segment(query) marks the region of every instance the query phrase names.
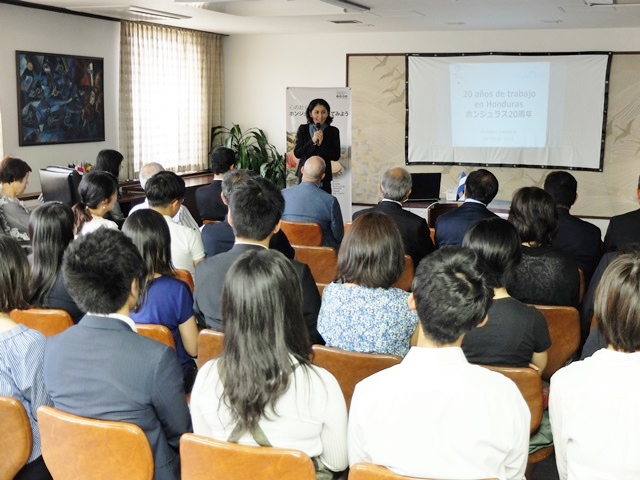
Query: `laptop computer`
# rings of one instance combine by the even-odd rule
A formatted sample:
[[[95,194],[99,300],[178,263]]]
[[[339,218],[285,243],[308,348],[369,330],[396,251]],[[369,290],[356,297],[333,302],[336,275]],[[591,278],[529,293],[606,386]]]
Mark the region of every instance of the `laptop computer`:
[[[426,202],[437,201],[440,199],[441,183],[441,179],[442,173],[412,173],[412,192],[406,202]]]

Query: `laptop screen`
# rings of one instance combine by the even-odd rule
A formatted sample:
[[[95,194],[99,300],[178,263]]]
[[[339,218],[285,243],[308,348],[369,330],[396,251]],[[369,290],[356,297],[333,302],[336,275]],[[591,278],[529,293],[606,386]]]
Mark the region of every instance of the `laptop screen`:
[[[440,196],[441,179],[442,173],[411,173],[412,181],[412,191],[407,201],[434,201],[439,200]]]

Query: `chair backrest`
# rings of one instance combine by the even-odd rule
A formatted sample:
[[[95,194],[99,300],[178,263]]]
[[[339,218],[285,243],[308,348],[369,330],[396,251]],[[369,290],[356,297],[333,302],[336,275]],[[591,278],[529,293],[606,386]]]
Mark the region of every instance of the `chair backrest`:
[[[150,446],[144,432],[136,425],[124,422],[90,419],[63,412],[52,407],[42,406],[37,410],[43,458],[53,477],[57,480],[74,480],[79,479],[108,480],[117,479],[138,480],[152,480],[154,473],[154,463]]]
[[[336,280],[338,274],[337,263],[337,253],[332,247],[320,246],[315,247],[309,246],[294,246],[295,254],[295,259],[308,265],[310,269],[316,284],[323,286]]]
[[[256,479],[267,480],[316,480],[315,468],[309,456],[298,450],[243,445],[221,441],[188,433],[182,435],[180,441],[181,475],[182,480],[208,480],[213,479],[236,480]]]
[[[25,310],[12,310],[9,317],[15,322],[24,325],[29,328],[40,331],[44,335],[48,337],[62,332],[73,325],[73,321],[69,313],[60,309],[33,308]]]
[[[577,351],[580,341],[580,319],[578,310],[576,308],[567,306],[556,306],[534,305],[544,316],[547,322],[548,327],[551,340],[551,346],[548,350],[547,364],[541,375],[544,380],[549,381],[552,375],[565,364],[570,357]]]
[[[498,366],[482,365],[483,367],[500,373],[512,380],[516,385],[520,391],[528,406],[531,414],[530,431],[532,433],[536,431],[540,425],[544,409],[542,382],[540,375],[537,371],[529,367],[504,367]]]
[[[415,270],[412,257],[405,254],[404,259],[404,266],[403,271],[400,277],[392,286],[410,292],[411,290],[413,279],[415,274]]]
[[[12,480],[21,468],[26,464],[32,449],[32,434],[30,422],[25,409],[21,402],[12,397],[0,396],[0,440],[0,480]]]
[[[210,329],[204,329],[199,332],[198,339],[198,355],[197,360],[198,368],[200,368],[208,361],[220,355],[223,351],[224,333]]]
[[[351,400],[356,384],[365,378],[379,371],[398,364],[402,361],[401,357],[395,355],[352,352],[337,349],[330,347],[318,345],[313,345],[313,356],[312,363],[324,368],[334,375],[338,382],[345,398],[347,408],[349,408]]]
[[[369,463],[360,462],[355,464],[350,468],[348,478],[350,480],[402,480],[414,478],[415,477],[407,477],[395,473],[385,467]],[[492,478],[490,479],[478,479],[481,480],[499,480],[496,478]],[[433,479],[421,479],[424,480],[435,480]]]
[[[292,245],[313,246],[322,246],[322,231],[319,224],[312,222],[296,222],[281,220],[281,228],[284,232]]]
[[[176,350],[175,341],[171,332],[167,326],[156,324],[146,324],[136,323],[136,327],[139,334],[157,341],[171,347]]]
[[[75,205],[79,200],[78,187],[82,177],[74,168],[57,166],[50,166],[40,170],[40,179],[43,201],[60,201],[70,206]]]
[[[193,278],[191,274],[188,270],[184,269],[174,269],[176,275],[178,279],[184,281],[189,287],[192,294],[193,294],[194,290],[194,282]]]

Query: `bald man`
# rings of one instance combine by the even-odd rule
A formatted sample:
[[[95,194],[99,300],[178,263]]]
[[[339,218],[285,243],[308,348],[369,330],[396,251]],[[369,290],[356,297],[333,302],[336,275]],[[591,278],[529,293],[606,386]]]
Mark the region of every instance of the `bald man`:
[[[338,249],[344,233],[344,225],[339,203],[335,197],[321,189],[320,185],[325,174],[325,162],[320,156],[313,156],[308,158],[301,169],[302,177],[300,184],[282,191],[285,201],[285,208],[282,218],[287,221],[312,222],[320,224],[323,235],[323,245]]]
[[[199,226],[186,206],[182,204],[177,214],[172,218],[175,223],[185,226],[194,230],[199,230]],[[165,170],[162,165],[156,162],[151,162],[144,165],[139,172],[139,181],[142,188],[144,189],[147,180],[157,173]],[[131,208],[129,215],[133,214],[136,211],[145,208],[149,208],[147,198],[145,201]]]
[[[412,181],[410,173],[406,169],[399,167],[394,167],[385,171],[379,185],[379,190],[382,200],[377,206],[359,211],[353,214],[353,220],[364,213],[375,211],[387,214],[394,220],[401,234],[406,254],[411,256],[415,266],[428,254],[435,250],[425,219],[415,214],[403,209],[402,205],[410,195],[412,188]]]

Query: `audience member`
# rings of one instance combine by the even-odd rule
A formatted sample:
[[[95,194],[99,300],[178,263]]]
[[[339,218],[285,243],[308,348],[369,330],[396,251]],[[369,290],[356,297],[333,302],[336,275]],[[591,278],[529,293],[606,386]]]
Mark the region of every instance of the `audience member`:
[[[470,330],[463,339],[462,348],[468,361],[472,363],[504,366],[525,367],[532,363],[541,372],[547,363],[547,350],[551,345],[547,323],[543,315],[534,307],[526,305],[509,295],[505,287],[514,268],[520,262],[521,256],[519,235],[511,223],[501,218],[490,218],[477,223],[467,232],[462,245],[475,251],[480,260],[479,266],[493,290],[493,301],[488,312],[488,321],[482,328]]]
[[[595,312],[608,347],[600,350],[584,361],[575,362],[557,371],[551,379],[549,409],[558,471],[560,480],[597,478],[632,479],[640,478],[640,457],[635,453],[640,446],[640,418],[635,414],[640,400],[640,388],[634,380],[640,375],[640,304],[637,299],[640,288],[640,254],[620,254],[606,270],[596,291]]]
[[[29,289],[29,265],[25,254],[16,240],[6,235],[0,235],[0,300],[0,395],[17,398],[24,407],[28,416],[32,434],[32,449],[27,463],[13,480],[48,480],[52,479],[42,458],[39,432],[36,413],[39,406],[53,404],[45,388],[42,371],[45,345],[46,339],[41,333],[13,322],[8,315],[11,310],[28,308],[27,297]],[[9,441],[12,434],[17,433],[4,431],[2,435]]]
[[[73,239],[74,217],[71,208],[66,204],[59,202],[47,202],[34,210],[30,218],[29,229],[33,253],[31,262],[30,303],[35,307],[61,309],[69,313],[74,323],[78,323],[85,313],[76,304],[69,294],[64,282],[62,271],[62,263],[64,251]]]
[[[206,363],[198,373],[191,399],[191,411],[195,433],[231,442],[300,450],[311,457],[318,472],[341,471],[347,467],[346,431],[347,415],[345,401],[337,381],[328,371],[309,363],[310,343],[303,319],[301,290],[290,261],[278,252],[266,249],[253,249],[243,253],[227,272],[222,295],[225,340],[223,353],[219,358]]]
[[[119,180],[119,174],[123,167],[122,163],[124,158],[120,152],[112,149],[104,149],[99,152],[96,158],[96,163],[92,170],[107,172],[114,176],[117,184]],[[124,215],[118,202],[116,200],[110,212],[105,215],[106,218],[117,223],[120,228],[124,220]],[[119,191],[117,193],[117,199],[121,195]]]
[[[428,254],[432,252],[435,248],[431,239],[429,230],[425,219],[402,208],[402,203],[406,201],[412,190],[412,182],[411,175],[405,168],[396,167],[388,169],[384,173],[379,188],[382,199],[377,206],[359,211],[353,214],[353,220],[365,213],[375,211],[385,213],[393,219],[401,235],[404,246],[405,253],[411,256],[415,267]]]
[[[215,175],[212,181],[209,185],[201,187],[196,190],[196,200],[198,210],[201,220],[220,221],[224,220],[228,210],[227,205],[221,198],[221,183],[225,173],[235,168],[235,152],[229,148],[223,147],[217,147],[212,152],[209,157],[211,172]]]
[[[611,217],[609,222],[604,241],[604,248],[606,252],[617,251],[621,250],[627,245],[635,243],[640,243],[640,209],[638,209],[627,213]],[[640,177],[639,179],[636,194],[640,203]]]
[[[446,246],[460,246],[466,233],[474,224],[483,219],[496,217],[494,213],[487,209],[487,205],[496,197],[499,187],[498,180],[491,172],[485,169],[479,169],[472,172],[467,176],[464,189],[465,201],[461,206],[437,217],[435,227],[435,242],[437,249]]]
[[[318,223],[322,229],[323,245],[338,249],[344,234],[344,225],[339,203],[335,197],[320,188],[320,184],[325,174],[325,161],[320,157],[315,156],[308,158],[301,169],[302,179],[300,184],[282,191],[285,201],[285,209],[282,218],[287,221],[302,222],[311,222]]]
[[[171,256],[173,263],[176,268],[188,270],[193,277],[195,273],[195,265],[204,259],[204,249],[199,231],[195,231],[188,227],[175,223],[172,219],[178,212],[183,202],[186,189],[184,180],[173,172],[167,171],[161,171],[148,179],[145,185],[145,192],[150,208],[163,215],[168,225],[171,236]]]
[[[594,225],[570,214],[570,209],[577,199],[577,181],[570,173],[563,171],[555,171],[548,174],[544,183],[544,190],[550,194],[556,206],[559,224],[559,228],[552,241],[552,246],[562,252],[574,256],[584,275],[585,282],[587,285],[602,254],[601,230]]]
[[[197,370],[196,364],[192,357],[197,356],[197,346],[198,330],[193,311],[193,297],[188,285],[177,278],[171,259],[171,237],[167,223],[161,214],[149,209],[145,209],[130,215],[123,225],[123,233],[132,240],[140,253],[146,268],[147,275],[145,284],[139,293],[139,306],[129,315],[136,323],[165,325],[172,332],[177,354],[182,367],[185,389],[187,393],[191,391]]]
[[[226,214],[224,220],[219,222],[205,224],[202,229],[202,240],[207,258],[222,253],[229,251],[233,246],[235,242],[235,236]],[[222,191],[221,196],[222,201],[226,206],[236,187],[246,182],[249,178],[257,176],[256,172],[246,169],[233,169],[224,174],[221,184]],[[293,259],[295,256],[295,252],[288,239],[284,231],[280,230],[271,237],[268,248],[280,251],[288,258]]]
[[[542,189],[535,187],[523,187],[516,191],[513,197],[509,214],[509,219],[519,233],[522,244],[522,258],[507,286],[509,293],[522,302],[532,304],[578,306],[580,282],[577,262],[574,258],[559,251],[551,246],[552,239],[558,227],[558,219],[553,198]]]
[[[24,193],[29,179],[29,175],[32,170],[27,163],[20,159],[7,156],[3,158],[0,164],[0,227],[3,233],[14,238],[23,245],[28,245],[29,241],[28,230],[30,211],[18,197]]]
[[[117,182],[113,176],[108,172],[96,171],[84,174],[78,188],[80,201],[73,206],[74,218],[74,232],[76,236],[89,233],[95,231],[101,227],[113,229],[118,229],[118,225],[114,222],[105,218],[105,214],[111,210],[117,199]]]
[[[400,365],[389,368],[366,378],[356,386],[351,405],[348,430],[349,463],[368,462],[382,465],[401,475],[422,478],[479,478],[524,479],[528,456],[530,412],[520,392],[512,381],[500,374],[467,362],[460,347],[465,333],[484,323],[493,293],[477,265],[479,260],[474,252],[465,248],[460,249],[444,248],[426,257],[418,266],[409,302],[420,318],[418,345],[412,348]]]
[[[177,215],[172,218],[175,223],[188,227],[194,230],[198,230],[201,229],[187,207],[183,204],[181,204]],[[139,181],[142,188],[144,190],[147,180],[157,173],[165,170],[161,164],[154,162],[144,164],[139,173]],[[149,208],[148,200],[146,198],[143,202],[132,207],[128,214],[130,215],[139,210]]]
[[[231,250],[208,258],[197,267],[194,297],[194,310],[204,321],[207,327],[223,331],[222,302],[222,290],[226,273],[242,253],[252,250],[259,250],[268,248],[272,235],[279,230],[284,204],[282,193],[270,181],[260,177],[253,177],[236,186],[230,199],[227,219],[235,234],[235,243]],[[303,293],[303,313],[312,343],[324,343],[316,329],[318,313],[320,306],[320,295],[308,266],[302,263],[292,260]]]
[[[129,313],[137,301],[139,288],[145,277],[145,269],[141,256],[132,241],[117,230],[101,229],[72,242],[65,253],[63,267],[65,282],[72,297],[81,308],[89,313],[78,324],[55,336],[48,338],[45,349],[44,370],[45,384],[56,408],[76,415],[103,420],[124,421],[138,425],[147,436],[154,458],[154,480],[178,480],[181,473],[178,450],[180,436],[192,428],[184,390],[182,373],[175,351],[171,347],[137,334]]]
[[[400,234],[392,218],[381,212],[370,212],[359,216],[348,230],[338,253],[338,274],[340,281],[329,284],[324,288],[318,322],[318,329],[327,345],[345,350],[369,353],[387,353],[403,356],[408,353],[412,336],[416,330],[418,319],[416,314],[410,310],[407,304],[408,293],[391,285],[402,275],[404,263],[404,250]]]

